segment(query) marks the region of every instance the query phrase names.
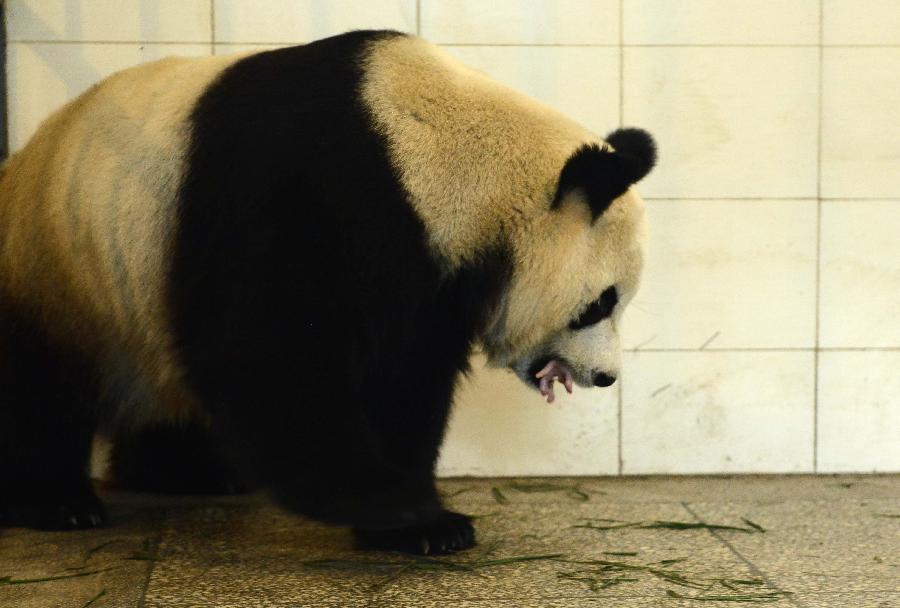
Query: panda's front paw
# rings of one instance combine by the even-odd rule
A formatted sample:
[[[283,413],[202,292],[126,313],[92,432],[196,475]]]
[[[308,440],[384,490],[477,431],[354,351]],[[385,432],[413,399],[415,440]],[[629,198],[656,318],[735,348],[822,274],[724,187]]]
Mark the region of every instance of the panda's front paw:
[[[66,530],[91,528],[103,525],[107,520],[106,511],[102,503],[90,488],[62,494],[42,492],[21,494],[8,497],[0,507],[0,525],[12,527],[17,526],[47,530]]]
[[[443,511],[433,520],[424,524],[388,530],[370,530],[355,528],[354,531],[359,547],[365,549],[392,550],[421,555],[437,555],[450,553],[470,548],[476,544],[475,533],[471,518],[465,515],[449,511]]]

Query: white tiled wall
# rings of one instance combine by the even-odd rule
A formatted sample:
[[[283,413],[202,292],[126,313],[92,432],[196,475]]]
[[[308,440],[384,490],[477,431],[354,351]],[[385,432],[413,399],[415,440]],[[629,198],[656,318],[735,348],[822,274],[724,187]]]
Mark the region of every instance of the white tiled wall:
[[[745,350],[706,352],[696,351],[683,352],[633,352],[626,355],[627,372],[622,381],[622,466],[625,473],[655,473],[661,471],[677,473],[761,472],[775,471],[809,472],[814,470],[814,354],[804,350],[785,351]]]
[[[507,373],[481,369],[463,385],[440,465],[445,474],[599,474],[900,470],[900,47],[900,1],[882,0],[317,0],[7,0],[10,145],[19,148],[46,114],[113,70],[168,54],[203,55],[298,43],[357,27],[390,28],[422,34],[475,67],[563,111],[601,134],[623,124],[648,127],[662,148],[659,166],[640,188],[648,200],[651,239],[644,284],[622,327],[627,350],[622,380],[610,389],[582,390],[549,406]]]

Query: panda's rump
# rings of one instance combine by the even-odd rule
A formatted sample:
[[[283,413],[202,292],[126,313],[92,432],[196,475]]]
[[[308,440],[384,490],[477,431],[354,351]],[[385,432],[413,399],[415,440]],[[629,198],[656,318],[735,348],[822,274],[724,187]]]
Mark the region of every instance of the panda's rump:
[[[0,287],[21,313],[34,316],[55,343],[78,350],[94,362],[107,395],[122,394],[123,385],[150,384],[155,395],[176,393],[178,366],[172,353],[165,294],[177,194],[182,174],[188,135],[187,116],[199,92],[235,58],[213,58],[201,60],[169,59],[125,70],[101,82],[49,118],[26,146],[7,162],[0,186],[0,234],[4,235],[0,261]],[[111,402],[137,403],[160,399],[111,398]],[[186,399],[161,399],[179,409]],[[163,413],[156,402],[146,410]]]

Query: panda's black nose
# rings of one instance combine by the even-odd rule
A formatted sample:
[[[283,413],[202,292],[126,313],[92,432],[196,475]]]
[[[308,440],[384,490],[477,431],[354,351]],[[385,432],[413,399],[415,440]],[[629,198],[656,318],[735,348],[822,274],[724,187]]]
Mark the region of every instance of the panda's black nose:
[[[600,372],[594,376],[594,385],[600,387],[607,387],[612,385],[616,380],[616,378],[605,373]]]

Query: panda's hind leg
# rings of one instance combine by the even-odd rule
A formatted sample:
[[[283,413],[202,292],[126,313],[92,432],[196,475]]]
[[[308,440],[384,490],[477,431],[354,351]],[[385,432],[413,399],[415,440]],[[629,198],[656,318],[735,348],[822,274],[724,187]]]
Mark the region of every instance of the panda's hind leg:
[[[94,492],[89,477],[89,465],[92,441],[96,425],[93,373],[86,361],[59,348],[33,326],[11,318],[0,311],[0,475],[0,526],[21,526],[44,529],[68,529],[92,527],[102,524],[106,518],[104,507]]]
[[[124,488],[135,490],[175,494],[220,495],[241,493],[246,491],[235,470],[227,461],[206,425],[199,422],[157,423],[134,430],[124,430],[116,433],[110,458],[110,472],[117,485]]]

